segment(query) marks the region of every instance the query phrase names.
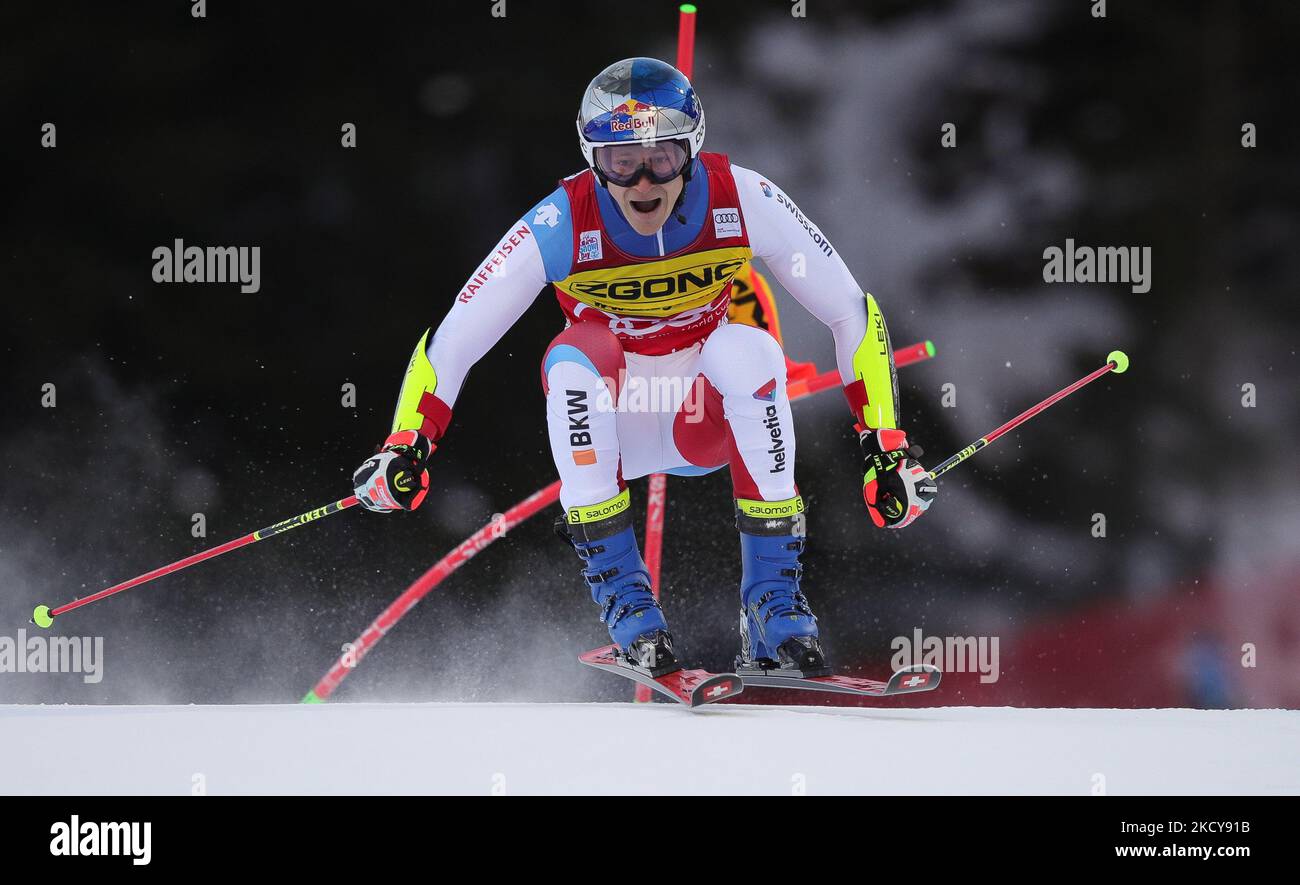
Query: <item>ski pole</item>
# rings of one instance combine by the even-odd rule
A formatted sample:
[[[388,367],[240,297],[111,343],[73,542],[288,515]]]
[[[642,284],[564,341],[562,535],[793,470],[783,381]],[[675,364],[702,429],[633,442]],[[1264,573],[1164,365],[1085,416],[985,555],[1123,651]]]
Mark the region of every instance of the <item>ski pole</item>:
[[[356,496],[349,496],[225,543],[156,569],[83,598],[77,599],[52,610],[43,604],[35,608],[31,622],[43,628],[51,627],[54,618],[67,612],[135,587],[165,575],[170,574],[236,549],[254,543],[351,507],[358,503]]]
[[[931,479],[937,478],[972,456],[984,447],[1006,433],[1022,424],[1060,400],[1107,373],[1123,374],[1129,367],[1129,359],[1122,351],[1116,350],[1109,354],[1105,365],[1038,403],[1004,424],[964,448],[941,463],[928,473]]]

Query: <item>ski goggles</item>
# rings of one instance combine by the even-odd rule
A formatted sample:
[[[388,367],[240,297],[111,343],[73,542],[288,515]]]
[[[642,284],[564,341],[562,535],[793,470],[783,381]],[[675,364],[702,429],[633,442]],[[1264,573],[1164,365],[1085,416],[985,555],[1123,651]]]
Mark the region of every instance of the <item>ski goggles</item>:
[[[623,187],[633,186],[644,174],[655,184],[666,184],[681,175],[688,159],[688,153],[682,140],[657,142],[649,145],[633,142],[596,147],[594,154],[596,166],[606,179],[616,185]]]

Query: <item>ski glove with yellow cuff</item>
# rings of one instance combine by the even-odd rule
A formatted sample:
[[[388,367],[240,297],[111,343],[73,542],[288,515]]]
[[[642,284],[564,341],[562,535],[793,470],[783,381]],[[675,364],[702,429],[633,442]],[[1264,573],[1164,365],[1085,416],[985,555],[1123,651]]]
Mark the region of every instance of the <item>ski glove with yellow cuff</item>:
[[[844,387],[844,391],[854,417],[864,458],[863,499],[874,524],[884,528],[900,528],[913,522],[926,511],[937,493],[937,486],[917,459],[924,454],[919,446],[910,446],[905,433],[896,427],[898,393],[892,348],[883,316],[873,297],[867,293],[867,333],[854,354],[854,381]]]
[[[428,462],[451,419],[451,409],[436,395],[437,377],[427,355],[428,334],[427,330],[415,348],[401,389],[390,435],[375,454],[364,462],[353,476],[354,491],[362,507],[377,512],[418,509],[429,489]]]

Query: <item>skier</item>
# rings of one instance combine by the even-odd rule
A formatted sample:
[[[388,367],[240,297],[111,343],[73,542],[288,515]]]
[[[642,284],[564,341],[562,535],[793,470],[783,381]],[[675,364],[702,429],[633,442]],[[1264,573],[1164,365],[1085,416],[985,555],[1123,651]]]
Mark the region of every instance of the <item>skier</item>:
[[[636,542],[626,481],[655,472],[692,476],[730,467],[743,566],[740,592],[741,666],[817,676],[829,673],[815,618],[800,585],[805,509],[794,479],[795,435],[786,388],[788,366],[777,338],[763,328],[727,320],[734,284],[764,289],[748,262],[758,256],[797,300],[832,331],[840,374],[865,458],[863,498],[875,526],[901,529],[924,513],[937,491],[897,423],[897,385],[887,327],[874,297],[863,292],[828,239],[773,182],[717,153],[703,152],[706,119],[689,79],[672,66],[651,58],[631,58],[610,65],[591,82],[582,99],[576,127],[588,168],[564,179],[513,226],[465,284],[437,330],[418,340],[401,389],[390,436],[353,476],[359,503],[374,511],[415,510],[429,491],[428,462],[451,421],[453,406],[470,367],[496,343],[549,282],[567,322],[542,356],[541,373],[553,459],[562,481],[560,532],[583,560],[583,574],[611,638],[629,663],[654,677],[677,669],[670,632]]]

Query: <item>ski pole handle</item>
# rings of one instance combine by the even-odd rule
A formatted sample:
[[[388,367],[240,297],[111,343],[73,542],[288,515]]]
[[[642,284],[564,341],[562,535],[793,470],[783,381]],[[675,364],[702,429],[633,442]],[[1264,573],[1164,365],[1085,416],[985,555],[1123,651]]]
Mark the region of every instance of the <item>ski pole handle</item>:
[[[1120,374],[1126,371],[1129,365],[1128,356],[1121,351],[1116,350],[1109,354],[1105,365],[1035,405],[991,432],[980,438],[951,456],[928,473],[931,479],[937,478],[971,457],[991,442],[1040,413],[1055,403],[1109,372]]]
[[[62,614],[191,566],[231,551],[282,533],[358,504],[356,496],[350,496],[274,524],[241,537],[161,567],[121,583],[53,609],[44,605],[36,606],[31,622],[45,629],[52,625],[54,618]]]

